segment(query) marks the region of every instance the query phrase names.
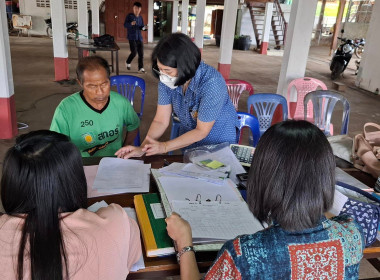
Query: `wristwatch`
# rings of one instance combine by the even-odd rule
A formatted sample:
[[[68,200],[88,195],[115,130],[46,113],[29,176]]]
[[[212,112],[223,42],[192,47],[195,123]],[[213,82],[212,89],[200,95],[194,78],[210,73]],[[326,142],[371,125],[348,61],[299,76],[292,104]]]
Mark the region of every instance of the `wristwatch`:
[[[182,249],[182,250],[176,253],[178,254],[176,255],[178,264],[180,263],[180,257],[185,253],[191,251],[195,252],[194,247],[192,246],[187,246],[183,248]]]

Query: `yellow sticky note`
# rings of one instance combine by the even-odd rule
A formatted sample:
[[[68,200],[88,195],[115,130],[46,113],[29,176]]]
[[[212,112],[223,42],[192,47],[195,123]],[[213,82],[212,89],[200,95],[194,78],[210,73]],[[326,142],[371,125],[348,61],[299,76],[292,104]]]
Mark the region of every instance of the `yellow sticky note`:
[[[220,168],[220,167],[224,166],[224,164],[218,161],[214,160],[213,160],[207,164],[205,165],[208,167],[214,169]]]

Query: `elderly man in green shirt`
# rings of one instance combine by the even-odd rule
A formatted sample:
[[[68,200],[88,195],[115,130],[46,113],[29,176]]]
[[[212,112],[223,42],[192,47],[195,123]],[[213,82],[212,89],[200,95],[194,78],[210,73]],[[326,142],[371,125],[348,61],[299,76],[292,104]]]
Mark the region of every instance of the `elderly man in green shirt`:
[[[56,109],[51,125],[50,130],[58,132],[67,135],[73,143],[77,146],[81,153],[82,157],[99,156],[113,156],[118,149],[125,145],[131,145],[137,134],[140,120],[129,101],[124,97],[110,90],[110,72],[108,62],[104,59],[98,56],[84,57],[79,61],[76,69],[78,82],[83,89],[79,92],[75,93],[63,99]],[[125,126],[127,133],[124,141],[123,139],[123,129]]]

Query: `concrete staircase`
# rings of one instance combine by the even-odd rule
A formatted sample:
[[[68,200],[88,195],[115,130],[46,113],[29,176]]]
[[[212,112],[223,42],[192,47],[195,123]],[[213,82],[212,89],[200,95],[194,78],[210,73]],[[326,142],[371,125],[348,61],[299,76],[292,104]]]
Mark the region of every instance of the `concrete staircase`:
[[[264,26],[265,14],[266,2],[274,2],[273,11],[271,22],[271,37],[273,38],[276,45],[276,49],[280,49],[285,43],[285,38],[287,26],[287,22],[286,22],[278,0],[258,0],[254,1],[246,1],[247,7],[249,8],[254,32],[258,48],[261,46],[262,40],[262,35]]]

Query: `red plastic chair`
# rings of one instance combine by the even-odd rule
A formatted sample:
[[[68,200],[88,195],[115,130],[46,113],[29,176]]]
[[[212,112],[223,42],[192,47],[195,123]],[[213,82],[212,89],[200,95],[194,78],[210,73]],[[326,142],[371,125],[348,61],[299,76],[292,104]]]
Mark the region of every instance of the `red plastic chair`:
[[[288,85],[287,98],[288,105],[289,111],[289,119],[304,119],[304,99],[306,94],[312,91],[317,90],[319,86],[323,90],[327,90],[327,86],[321,81],[317,79],[306,77],[302,77],[304,78],[299,78],[294,80]],[[294,115],[291,115],[290,107],[289,106],[290,94],[293,87],[294,87],[297,93],[297,100],[296,109]],[[313,107],[309,101],[307,108],[307,119],[313,121]]]
[[[249,96],[250,95],[254,94],[254,90],[251,84],[248,82],[242,80],[234,79],[228,79],[227,78],[226,83],[228,90],[229,95],[232,102],[235,107],[236,111],[238,111],[238,104],[240,97],[243,92],[244,91],[248,91]]]

